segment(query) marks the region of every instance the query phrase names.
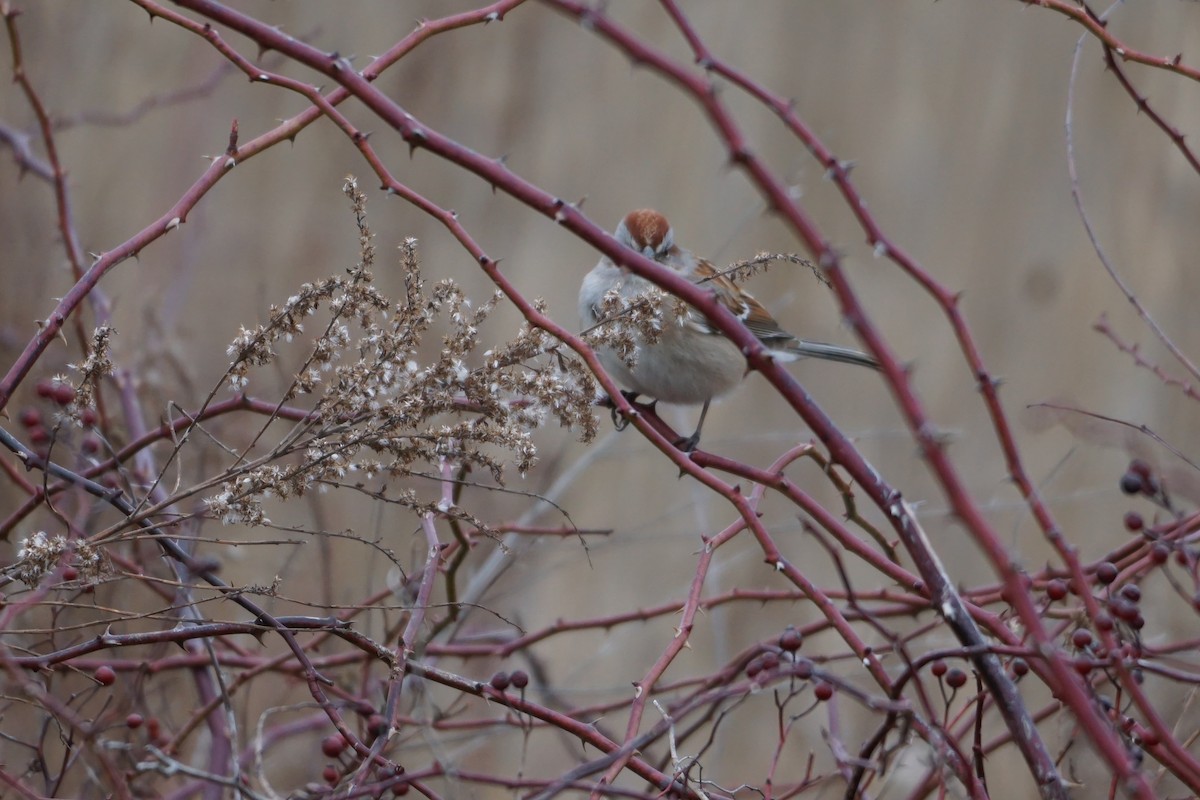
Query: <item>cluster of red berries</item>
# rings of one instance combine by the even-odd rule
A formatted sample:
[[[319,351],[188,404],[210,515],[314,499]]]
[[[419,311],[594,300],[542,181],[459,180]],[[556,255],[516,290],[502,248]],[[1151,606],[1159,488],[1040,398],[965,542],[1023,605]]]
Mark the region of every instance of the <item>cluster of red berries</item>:
[[[1143,495],[1169,511],[1171,510],[1171,505],[1162,482],[1155,476],[1149,464],[1142,459],[1133,459],[1119,481],[1122,492],[1131,495]],[[1130,509],[1123,517],[1123,525],[1129,533],[1142,535],[1153,541],[1156,537],[1153,531],[1147,529],[1147,524],[1141,513]],[[1154,541],[1150,548],[1149,555],[1152,562],[1157,565],[1165,564],[1170,558],[1172,551],[1171,545],[1162,541]],[[1187,555],[1181,550],[1175,550],[1177,560],[1182,566],[1187,566]]]
[[[140,730],[144,727],[148,741],[158,747],[164,747],[169,743],[169,739],[166,735],[158,718],[153,716],[148,718],[137,712],[129,712],[125,718],[124,723],[125,727],[132,731]],[[93,671],[92,676],[96,683],[103,687],[111,687],[117,682],[117,672],[110,666],[105,664],[99,666]]]
[[[18,415],[18,420],[26,431],[26,438],[38,455],[44,458],[48,455],[54,424],[39,407],[30,405],[22,409]],[[64,410],[76,400],[76,390],[70,384],[50,379],[42,379],[36,383],[35,392],[38,397]],[[89,432],[79,445],[85,454],[92,454],[100,450],[100,439]],[[79,418],[85,428],[91,429],[97,422],[97,414],[93,408],[87,407],[79,410]]]
[[[788,625],[780,635],[775,647],[767,647],[748,661],[744,669],[746,676],[755,681],[762,673],[770,673],[786,661],[788,676],[806,680],[812,679],[816,671],[810,660],[797,657],[796,652],[803,646],[804,636],[795,626]],[[831,698],[834,691],[833,685],[818,678],[813,687],[815,698],[823,701]]]
[[[967,673],[958,667],[950,668],[943,659],[938,659],[933,661],[930,667],[930,673],[940,681],[944,681],[950,688],[956,690],[961,688],[966,685],[968,678]]]
[[[528,685],[530,680],[528,674],[521,670],[517,670],[510,674],[502,671],[494,674],[489,681],[489,685],[494,689],[502,692],[507,690],[511,686],[519,690],[524,690]]]
[[[348,749],[349,744],[344,735],[339,732],[330,735],[322,739],[321,746],[322,753],[328,758],[339,759],[339,763],[331,763],[326,765],[322,772],[322,779],[331,786],[336,785],[341,779],[344,773],[340,759],[341,755]],[[391,787],[390,792],[396,796],[402,796],[408,793],[410,785],[406,782],[401,782]],[[403,767],[398,766],[390,768],[389,773],[383,777],[395,779],[403,775],[405,771]],[[371,714],[372,719],[379,715]]]

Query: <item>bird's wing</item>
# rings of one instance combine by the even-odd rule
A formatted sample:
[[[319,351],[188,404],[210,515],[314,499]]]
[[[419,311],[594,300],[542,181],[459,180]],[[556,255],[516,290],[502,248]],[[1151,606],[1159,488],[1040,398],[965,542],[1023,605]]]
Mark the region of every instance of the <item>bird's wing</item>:
[[[698,259],[693,271],[693,279],[712,290],[720,303],[743,322],[768,348],[783,348],[795,341],[795,337],[782,328],[766,309],[751,295],[738,287],[734,282],[706,260]],[[689,321],[699,330],[712,334],[721,333],[708,319],[698,312],[693,312]]]

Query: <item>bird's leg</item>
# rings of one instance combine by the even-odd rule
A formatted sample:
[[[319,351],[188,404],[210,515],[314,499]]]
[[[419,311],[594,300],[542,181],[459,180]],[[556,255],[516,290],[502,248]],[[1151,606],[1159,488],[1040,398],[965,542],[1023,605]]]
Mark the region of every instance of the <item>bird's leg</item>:
[[[686,438],[682,438],[676,442],[676,446],[685,453],[690,453],[695,450],[699,443],[701,432],[704,422],[711,400],[706,400],[703,405],[699,421],[696,429],[692,435]]]

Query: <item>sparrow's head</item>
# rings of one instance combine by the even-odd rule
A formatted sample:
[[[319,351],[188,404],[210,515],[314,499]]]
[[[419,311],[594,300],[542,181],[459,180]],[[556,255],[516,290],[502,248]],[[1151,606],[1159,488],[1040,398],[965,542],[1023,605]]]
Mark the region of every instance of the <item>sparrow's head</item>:
[[[674,247],[673,232],[666,218],[660,213],[651,209],[638,209],[627,214],[616,229],[615,238],[623,244],[654,260],[662,261]]]

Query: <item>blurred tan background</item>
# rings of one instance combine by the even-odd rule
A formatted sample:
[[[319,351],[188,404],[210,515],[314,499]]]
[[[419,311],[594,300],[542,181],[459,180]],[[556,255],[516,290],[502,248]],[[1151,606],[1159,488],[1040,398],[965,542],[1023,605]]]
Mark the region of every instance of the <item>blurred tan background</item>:
[[[715,53],[784,96],[839,157],[856,163],[853,179],[884,230],[945,285],[965,292],[964,309],[1015,426],[1025,463],[1070,537],[1091,561],[1125,539],[1120,515],[1137,504],[1115,490],[1131,451],[1152,459],[1184,497],[1198,498],[1196,476],[1145,436],[1088,422],[1073,433],[1024,407],[1052,400],[1145,425],[1188,453],[1200,418],[1194,404],[1135,365],[1091,328],[1100,315],[1177,374],[1099,265],[1070,198],[1064,131],[1069,70],[1080,28],[1018,2],[898,0],[757,0],[753,3],[683,2],[684,9]],[[512,169],[611,227],[627,209],[652,205],[670,216],[681,244],[721,262],[799,248],[739,172],[727,168],[719,142],[695,105],[547,6],[531,1],[499,23],[436,37],[386,73],[378,85],[424,123],[487,155],[506,156]],[[303,282],[340,271],[355,260],[355,231],[339,186],[348,172],[376,185],[356,150],[328,123],[318,122],[295,140],[239,166],[204,199],[181,229],[117,268],[101,287],[113,302],[120,362],[146,375],[148,404],[194,406],[224,371],[228,341]],[[591,544],[589,567],[576,541],[548,542],[520,556],[485,600],[532,630],[555,619],[625,611],[684,598],[699,540],[728,524],[731,511],[675,472],[633,431],[616,436],[606,418],[594,450],[551,428],[541,438],[543,465],[513,488],[554,492],[578,526],[614,530]],[[1200,353],[1194,298],[1200,295],[1200,179],[1107,74],[1094,41],[1084,49],[1074,111],[1082,189],[1101,242],[1147,308],[1186,352]],[[888,262],[874,258],[831,183],[771,114],[726,87],[754,149],[792,181],[806,208],[841,250],[865,306],[907,360],[931,418],[955,437],[950,451],[979,500],[1031,571],[1046,563],[1047,549],[1009,482],[972,378],[937,307]],[[234,118],[246,141],[305,108],[300,98],[229,73],[206,98],[151,111],[128,125],[75,125],[58,136],[83,247],[101,252],[127,239],[170,206],[224,146]],[[25,3],[21,23],[29,72],[53,114],[125,113],[143,100],[203,82],[223,62],[205,43],[127,3]],[[467,228],[527,294],[545,297],[556,317],[574,325],[577,283],[598,256],[554,224],[424,151],[410,159],[403,142],[349,103],[398,178],[459,215]],[[989,580],[977,551],[957,530],[877,376],[832,364],[801,363],[794,372],[884,474],[914,502],[958,580],[965,584]],[[0,159],[0,354],[6,367],[69,283],[47,184],[19,174],[7,156]],[[233,5],[332,51],[357,54],[359,67],[410,31],[416,19],[468,8],[468,2],[241,2]],[[610,635],[581,635],[544,650],[563,696],[577,704],[624,694],[669,639],[671,618]],[[761,465],[808,434],[756,375],[708,416],[705,447]],[[438,225],[401,201],[373,192],[369,208],[381,255],[381,286],[397,288],[385,265],[402,237],[417,236],[429,277],[452,277],[481,300],[491,289],[473,261]],[[853,344],[830,295],[804,269],[778,266],[749,286],[785,326],[804,337]],[[725,608],[703,617],[683,665],[697,671],[814,612],[799,604],[786,616]],[[1149,53],[1194,55],[1200,42],[1200,8],[1177,2],[1117,12],[1112,32]],[[1130,66],[1130,73],[1156,109],[1187,134],[1200,130],[1200,89],[1180,79]],[[722,548],[705,590],[782,586],[747,540]],[[684,42],[655,3],[610,2],[609,12],[653,44],[690,63]],[[801,532],[791,508],[768,501],[764,517],[797,563],[828,573],[828,560]],[[0,81],[0,122],[31,130],[31,115],[15,87]],[[346,572],[338,603],[357,599],[370,556],[360,551],[338,564]],[[725,754],[760,775],[768,756],[748,737]],[[76,355],[60,345],[47,354],[45,375]],[[372,512],[333,507],[333,529]],[[667,409],[667,419],[690,431],[696,411]],[[262,567],[238,561],[231,577],[255,581]],[[191,387],[169,373],[167,353],[186,365]],[[822,746],[816,720],[795,757]],[[406,523],[395,533],[398,552],[416,548]],[[813,492],[836,504],[815,470],[807,466]],[[516,326],[508,310],[493,325],[500,336]],[[499,507],[516,516],[531,507],[509,499]],[[450,756],[469,760],[476,745],[464,744]],[[230,42],[252,58],[254,47],[233,35]],[[313,525],[299,504],[290,523]],[[289,65],[288,74],[324,82]]]

